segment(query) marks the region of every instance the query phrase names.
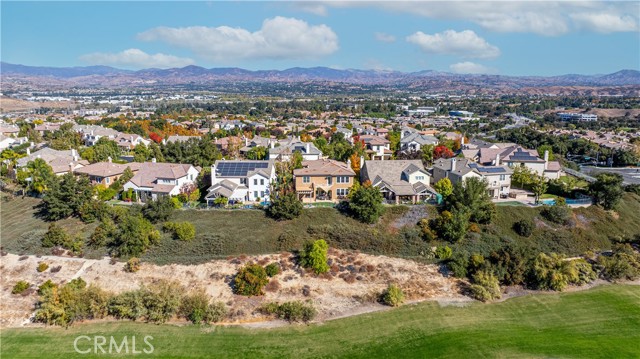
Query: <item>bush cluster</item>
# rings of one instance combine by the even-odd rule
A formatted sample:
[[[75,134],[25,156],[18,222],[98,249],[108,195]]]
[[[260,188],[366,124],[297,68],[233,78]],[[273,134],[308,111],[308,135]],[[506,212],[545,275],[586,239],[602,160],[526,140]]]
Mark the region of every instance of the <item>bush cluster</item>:
[[[127,262],[124,267],[125,272],[134,273],[138,271],[139,271],[141,265],[140,264],[140,260],[135,257],[131,257]]]
[[[234,280],[234,291],[236,294],[248,296],[258,296],[264,294],[263,288],[269,281],[265,268],[257,264],[250,263],[241,268]]]
[[[269,277],[273,277],[279,274],[280,272],[280,265],[277,263],[269,263],[265,268],[266,273]]]
[[[18,281],[14,286],[11,292],[13,294],[20,294],[24,293],[28,288],[29,290],[30,284],[26,281]]]
[[[43,262],[39,262],[37,268],[37,272],[42,272],[46,271],[49,267],[49,265],[47,263]]]
[[[289,322],[308,322],[314,319],[317,314],[317,311],[311,303],[306,303],[299,301],[292,301],[280,304],[275,302],[265,304],[261,307],[261,311],[266,314],[270,314]]]
[[[404,294],[401,288],[395,284],[389,284],[386,290],[382,293],[381,298],[382,303],[391,306],[396,307],[402,305],[404,301]]]
[[[187,221],[181,222],[166,222],[163,226],[163,230],[166,232],[171,232],[174,239],[185,241],[190,241],[194,239],[196,234],[195,228],[192,223]]]
[[[325,240],[322,239],[311,242],[306,242],[300,254],[300,265],[303,267],[312,269],[317,274],[325,273],[329,271],[329,267],[327,263],[327,259],[328,245]]]
[[[514,223],[513,228],[514,231],[519,235],[523,237],[530,237],[535,227],[533,221],[525,219],[523,219]]]

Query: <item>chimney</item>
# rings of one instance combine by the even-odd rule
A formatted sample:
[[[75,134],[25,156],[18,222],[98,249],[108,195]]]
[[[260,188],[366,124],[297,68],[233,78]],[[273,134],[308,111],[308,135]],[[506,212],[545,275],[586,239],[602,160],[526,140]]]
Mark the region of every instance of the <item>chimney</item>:
[[[72,156],[76,156],[77,155],[76,150],[72,148],[71,150],[71,154]]]
[[[108,163],[112,163],[112,158],[109,156],[107,160]]]
[[[365,160],[364,156],[361,156],[360,159],[360,168],[362,168],[364,166]]]
[[[26,151],[27,155],[30,155],[31,153],[31,151],[29,147],[27,147]]]
[[[71,172],[72,174],[74,167],[74,166],[73,162],[70,162],[69,165],[69,172]]]
[[[211,185],[213,186],[216,182],[216,167],[214,163],[211,167]]]
[[[463,135],[462,134],[460,142],[461,146],[465,144],[465,136]]]
[[[275,148],[275,141],[269,140],[270,147],[271,149]]]
[[[351,167],[351,161],[350,157],[347,161],[347,165],[350,169]]]
[[[544,161],[545,161],[544,165],[544,169],[547,170],[548,166],[549,158],[549,151],[547,150],[545,150],[544,155]]]
[[[306,143],[306,154],[309,154],[310,150],[310,143]]]
[[[454,172],[456,169],[456,159],[455,157],[451,159],[451,170],[449,171]]]
[[[245,137],[245,146],[249,146],[249,140],[245,135],[244,139]]]
[[[155,163],[157,162],[155,157],[151,159],[153,160],[150,162]]]
[[[494,163],[493,165],[495,166],[499,166],[500,164],[500,154],[498,153],[495,158]]]

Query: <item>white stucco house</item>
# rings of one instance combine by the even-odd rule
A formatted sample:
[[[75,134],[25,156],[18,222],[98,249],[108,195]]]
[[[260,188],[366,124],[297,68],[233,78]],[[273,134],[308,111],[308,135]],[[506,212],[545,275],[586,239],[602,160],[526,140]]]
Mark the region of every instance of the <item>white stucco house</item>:
[[[449,159],[440,159],[435,162],[433,166],[431,182],[434,184],[444,178],[447,178],[454,184],[461,182],[473,177],[483,179],[487,181],[488,191],[489,195],[495,199],[509,196],[511,185],[511,175],[513,172],[507,165],[491,166],[484,166],[466,159],[454,158]]]
[[[232,201],[245,202],[255,202],[267,200],[270,194],[272,182],[276,181],[276,172],[273,160],[263,160],[247,161],[235,160],[231,161],[223,160],[218,160],[211,168],[211,186],[208,190],[206,198],[208,204],[212,205],[216,198],[224,197]]]

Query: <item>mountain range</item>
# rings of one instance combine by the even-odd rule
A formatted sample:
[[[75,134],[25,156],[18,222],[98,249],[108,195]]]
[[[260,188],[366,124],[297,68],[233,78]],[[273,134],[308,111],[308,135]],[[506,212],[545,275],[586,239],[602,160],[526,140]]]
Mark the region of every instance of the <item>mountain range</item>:
[[[120,85],[153,84],[163,85],[194,84],[203,85],[222,82],[334,82],[341,83],[415,86],[420,87],[438,83],[454,84],[458,86],[510,88],[567,86],[640,86],[640,70],[622,70],[611,74],[595,75],[586,75],[572,74],[557,76],[517,76],[458,74],[428,70],[416,72],[409,72],[374,70],[340,69],[322,67],[302,68],[298,67],[282,70],[259,70],[255,71],[238,68],[205,68],[193,65],[180,68],[161,69],[151,68],[134,71],[119,69],[107,66],[67,67],[38,67],[0,62],[0,73],[5,83],[14,80],[42,81],[77,86],[92,86],[103,85],[107,87]]]

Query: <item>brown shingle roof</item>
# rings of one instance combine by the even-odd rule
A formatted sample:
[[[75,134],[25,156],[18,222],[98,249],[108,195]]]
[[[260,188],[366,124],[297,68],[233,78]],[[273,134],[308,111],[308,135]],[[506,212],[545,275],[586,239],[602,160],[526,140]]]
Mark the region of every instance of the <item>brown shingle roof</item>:
[[[297,176],[346,176],[355,176],[355,172],[345,163],[329,159],[320,159],[322,160],[308,161],[303,161],[302,164],[303,168],[294,170],[294,175]]]

